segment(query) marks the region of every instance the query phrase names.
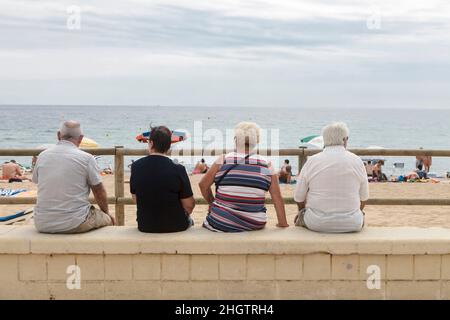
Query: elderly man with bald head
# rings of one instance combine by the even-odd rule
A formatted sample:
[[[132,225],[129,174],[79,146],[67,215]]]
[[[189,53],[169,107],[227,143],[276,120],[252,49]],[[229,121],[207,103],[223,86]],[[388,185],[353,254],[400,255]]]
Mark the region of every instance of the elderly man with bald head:
[[[80,144],[83,138],[83,133],[79,122],[73,121],[64,121],[57,133],[58,142],[55,146],[44,151],[39,155],[33,173],[33,182],[38,184],[37,203],[34,210],[35,226],[39,232],[48,233],[81,233],[106,226],[113,225],[114,221],[108,210],[107,195],[101,179],[100,170],[93,156],[79,149]],[[100,210],[91,205],[89,201],[89,196],[91,189],[99,206]]]

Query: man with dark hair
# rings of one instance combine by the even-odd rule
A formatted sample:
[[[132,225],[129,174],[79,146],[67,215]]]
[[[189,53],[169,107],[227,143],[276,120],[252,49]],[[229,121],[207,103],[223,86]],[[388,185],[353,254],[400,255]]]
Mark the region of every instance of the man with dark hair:
[[[171,132],[166,126],[158,126],[151,129],[149,140],[149,156],[140,159],[134,162],[131,167],[130,190],[133,197],[137,204],[137,218],[138,228],[141,232],[156,233],[164,233],[184,231],[194,224],[190,216],[195,206],[195,202],[192,191],[189,179],[185,169],[182,165],[176,164],[166,155],[171,146]]]

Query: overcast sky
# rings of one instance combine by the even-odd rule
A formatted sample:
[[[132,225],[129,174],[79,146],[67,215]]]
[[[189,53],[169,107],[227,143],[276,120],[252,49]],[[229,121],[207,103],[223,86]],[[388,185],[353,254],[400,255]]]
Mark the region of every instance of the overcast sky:
[[[130,1],[74,0],[42,1],[0,0],[0,104],[67,104],[227,106],[292,107],[347,107],[450,108],[450,1],[426,0],[367,1],[363,0],[241,0],[136,0]],[[66,8],[76,4],[81,10],[80,29],[69,29],[66,24],[70,16]]]

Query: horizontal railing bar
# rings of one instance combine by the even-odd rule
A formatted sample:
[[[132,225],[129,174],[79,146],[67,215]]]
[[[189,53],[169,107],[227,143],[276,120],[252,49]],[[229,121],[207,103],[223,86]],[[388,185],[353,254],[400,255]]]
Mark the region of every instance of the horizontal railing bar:
[[[408,205],[417,206],[428,206],[432,205],[439,206],[450,206],[450,199],[411,199],[407,198],[403,199],[375,198],[368,200],[367,205],[384,205],[401,206]],[[36,204],[36,197],[0,197],[0,205]],[[113,204],[134,205],[135,203],[131,197],[121,197],[117,198],[117,202],[115,197],[108,197],[108,204],[115,205]],[[284,200],[285,204],[295,204],[294,198],[290,197],[285,197]],[[207,204],[203,198],[195,198],[196,204],[202,205],[203,204]],[[266,204],[273,204],[272,199],[268,198],[266,200]],[[96,203],[94,198],[89,198],[90,202],[94,204]]]
[[[446,157],[450,157],[450,150],[435,150],[413,149],[349,149],[349,151],[361,156],[423,156]],[[315,149],[300,148],[296,149],[259,149],[257,153],[269,156],[295,156],[304,155],[309,156],[320,152],[320,149]],[[232,151],[231,149],[191,149],[187,150],[179,149],[174,149],[169,152],[169,155],[178,156],[214,156],[226,153]],[[0,149],[0,156],[32,156],[37,155],[45,149],[20,149]],[[91,149],[81,149],[93,155],[114,155],[116,151],[114,148],[93,148]],[[136,149],[124,148],[122,153],[126,156],[144,156],[148,154],[147,149]]]
[[[36,204],[37,197],[0,197],[0,205],[5,205],[32,204]],[[112,204],[110,205],[116,204],[116,198],[114,197],[108,197],[108,204]],[[96,204],[96,200],[92,197],[88,199],[92,204]]]
[[[43,151],[46,149],[0,149],[0,156],[34,156],[38,155]],[[113,148],[91,148],[87,149],[81,149],[84,151],[93,155],[114,155],[115,153],[115,149]]]

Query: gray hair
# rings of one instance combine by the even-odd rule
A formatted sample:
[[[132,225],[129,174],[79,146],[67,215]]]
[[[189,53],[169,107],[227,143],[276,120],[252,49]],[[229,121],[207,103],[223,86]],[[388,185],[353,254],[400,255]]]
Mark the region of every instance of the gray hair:
[[[80,123],[76,121],[70,120],[62,123],[59,130],[61,140],[76,140],[80,138],[83,134]]]
[[[346,124],[342,122],[334,122],[322,128],[322,134],[324,142],[324,147],[331,146],[345,145],[344,144],[344,139],[349,137],[349,130]]]
[[[235,136],[236,140],[236,145],[240,147],[246,146],[251,150],[253,150],[259,142],[260,138],[260,133],[261,129],[256,123],[252,122],[240,122],[235,126],[234,131]]]

